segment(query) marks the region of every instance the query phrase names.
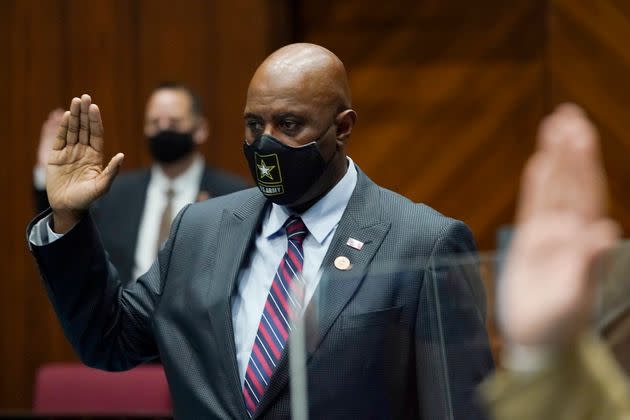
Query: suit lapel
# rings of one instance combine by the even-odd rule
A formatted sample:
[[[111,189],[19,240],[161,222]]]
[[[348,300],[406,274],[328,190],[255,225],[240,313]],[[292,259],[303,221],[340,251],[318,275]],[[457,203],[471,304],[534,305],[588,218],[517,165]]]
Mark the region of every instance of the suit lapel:
[[[112,200],[105,210],[96,210],[98,214],[96,218],[99,229],[118,232],[126,237],[128,240],[115,242],[122,248],[119,252],[120,254],[120,260],[118,268],[122,278],[125,279],[134,280],[133,275],[133,270],[135,262],[135,254],[138,242],[139,229],[144,211],[148,186],[151,175],[151,171],[147,169],[142,172],[138,177],[129,178],[129,184],[123,186]],[[125,202],[123,207],[116,206],[113,210],[119,216],[103,213],[106,211],[112,211],[112,206]],[[111,224],[110,220],[117,222],[115,227]],[[106,195],[103,200],[108,200]]]
[[[370,179],[357,168],[358,174],[357,184],[322,263],[322,278],[304,314],[307,352],[309,360],[317,349],[339,315],[355,293],[364,277],[370,262],[378,249],[389,229],[390,223],[380,221],[379,189]],[[287,346],[272,377],[269,385],[258,408],[256,417],[263,413],[268,406],[287,383],[289,377]],[[350,270],[340,270],[335,267],[335,259],[340,256],[348,257],[352,265]],[[348,238],[353,238],[365,243],[363,248],[358,250],[346,245]]]
[[[217,338],[227,346],[226,350],[215,355],[222,359],[220,364],[225,370],[223,376],[229,380],[225,387],[224,398],[232,401],[234,407],[238,409],[238,416],[246,415],[238,371],[232,321],[231,300],[238,275],[246,257],[247,252],[256,233],[265,205],[266,200],[261,194],[257,193],[237,209],[225,209],[222,214],[217,240],[218,244],[214,270],[208,292],[208,314]]]
[[[211,174],[208,166],[204,165],[204,170],[199,184],[198,193],[206,192],[209,196],[206,198],[211,198],[217,195],[214,189],[214,184],[211,180]]]
[[[139,229],[146,201],[147,191],[151,176],[150,170],[147,170],[140,178],[137,186],[132,186],[132,191],[139,191],[139,194],[130,194],[124,200],[128,200],[125,206],[127,217],[121,219],[120,221],[129,223],[128,230],[130,238],[134,238],[130,242],[129,255],[135,255],[135,251],[137,246]],[[133,259],[132,257],[130,270],[132,270],[134,257]]]
[[[369,265],[389,229],[389,223],[379,223],[368,226],[361,226],[354,222],[349,221],[340,225],[336,233],[335,238],[322,264],[323,269],[322,278],[305,314],[307,328],[307,349],[310,355],[317,350],[325,336],[356,291],[365,275]],[[334,265],[337,257],[347,257],[352,265],[349,270],[340,270]],[[346,245],[348,238],[353,238],[365,243],[361,251]]]

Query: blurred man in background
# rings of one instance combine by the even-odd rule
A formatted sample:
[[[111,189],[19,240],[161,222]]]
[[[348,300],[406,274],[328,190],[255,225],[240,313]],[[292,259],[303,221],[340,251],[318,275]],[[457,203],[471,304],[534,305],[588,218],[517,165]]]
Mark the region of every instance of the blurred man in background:
[[[93,205],[92,212],[100,232],[104,246],[124,282],[137,278],[147,270],[156,257],[159,246],[166,238],[173,218],[188,203],[226,194],[245,188],[245,181],[206,165],[198,148],[208,140],[210,128],[198,95],[185,85],[174,83],[162,83],[155,88],[149,98],[145,109],[144,132],[149,150],[154,162],[151,168],[146,168],[121,174],[112,185],[109,193]],[[43,125],[38,154],[38,163],[34,171],[35,199],[38,211],[44,211],[48,206],[45,177],[45,169],[55,136],[63,114],[63,110],[54,110]]]
[[[574,105],[562,105],[540,125],[538,152],[529,160],[524,173],[515,234],[498,287],[498,310],[499,322],[507,345],[504,360],[506,370],[497,374],[483,386],[483,393],[495,418],[508,420],[529,419],[545,420],[630,419],[630,390],[626,379],[610,352],[592,330],[591,322],[596,301],[599,276],[594,275],[592,269],[597,257],[615,244],[619,234],[618,226],[606,216],[606,185],[596,130],[581,109]]]

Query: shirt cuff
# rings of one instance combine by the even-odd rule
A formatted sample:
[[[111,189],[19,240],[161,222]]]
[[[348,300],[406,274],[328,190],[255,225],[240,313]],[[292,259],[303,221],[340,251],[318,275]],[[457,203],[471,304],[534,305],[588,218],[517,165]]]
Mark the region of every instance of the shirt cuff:
[[[40,165],[36,165],[33,169],[33,180],[34,186],[36,190],[45,190],[46,188],[46,168]]]
[[[53,214],[49,214],[34,225],[29,236],[29,240],[33,245],[38,246],[43,246],[48,245],[61,238],[65,235],[64,234],[60,234],[53,231],[51,227],[52,215]]]

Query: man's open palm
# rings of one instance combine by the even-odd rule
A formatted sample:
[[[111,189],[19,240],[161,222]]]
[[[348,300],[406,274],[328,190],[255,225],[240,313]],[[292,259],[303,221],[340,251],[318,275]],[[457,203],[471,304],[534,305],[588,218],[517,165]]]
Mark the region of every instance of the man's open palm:
[[[123,153],[119,153],[112,158],[107,166],[103,168],[104,157],[103,152],[103,126],[99,108],[95,104],[91,104],[91,96],[83,94],[81,98],[74,98],[71,103],[70,110],[65,112],[58,130],[57,135],[50,154],[47,167],[47,192],[50,204],[55,214],[55,221],[59,215],[78,215],[87,209],[91,203],[107,191],[113,180],[124,157]]]
[[[500,324],[509,343],[520,345],[551,347],[565,344],[573,340],[586,329],[595,303],[597,279],[590,270],[597,256],[614,245],[619,235],[618,226],[606,215],[606,179],[600,153],[599,137],[595,128],[582,110],[573,104],[563,104],[540,124],[538,152],[528,161],[524,174],[518,208],[517,227],[498,288],[498,312]]]

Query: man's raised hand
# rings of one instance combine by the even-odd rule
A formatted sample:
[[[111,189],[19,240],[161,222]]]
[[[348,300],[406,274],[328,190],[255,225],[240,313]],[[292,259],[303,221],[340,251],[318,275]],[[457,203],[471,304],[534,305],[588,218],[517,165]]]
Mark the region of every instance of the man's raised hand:
[[[606,215],[606,181],[600,154],[598,133],[584,112],[575,105],[565,104],[560,106],[540,125],[538,149],[527,165],[524,173],[517,217],[517,227],[498,289],[498,312],[500,324],[509,344],[548,347],[560,346],[572,341],[586,329],[595,300],[597,283],[590,270],[595,258],[604,251],[614,245],[620,233],[617,225]]]
[[[123,153],[118,153],[112,158],[107,166],[103,168],[103,136],[104,132],[100,111],[97,105],[93,104],[89,95],[85,94],[80,97],[72,99],[69,111],[65,112],[58,130],[47,165],[47,194],[53,213],[54,230],[59,233],[65,233],[78,222],[91,203],[104,194],[112,183],[124,158]]]

